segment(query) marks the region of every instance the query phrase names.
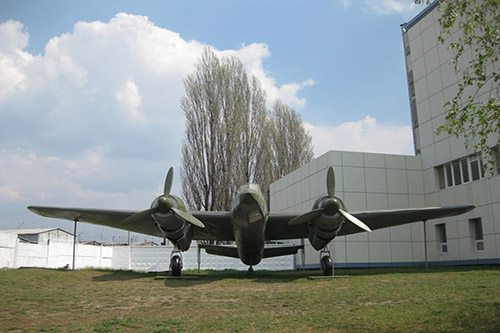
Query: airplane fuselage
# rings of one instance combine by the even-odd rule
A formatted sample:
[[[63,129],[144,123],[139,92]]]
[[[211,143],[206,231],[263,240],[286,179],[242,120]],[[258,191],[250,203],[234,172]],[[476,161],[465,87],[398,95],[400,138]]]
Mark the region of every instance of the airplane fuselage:
[[[232,204],[232,208],[231,212],[234,236],[237,246],[238,254],[243,263],[250,266],[258,264],[262,259],[264,251],[265,237],[265,232],[268,216],[268,212],[265,199],[258,184],[247,184],[241,186]]]

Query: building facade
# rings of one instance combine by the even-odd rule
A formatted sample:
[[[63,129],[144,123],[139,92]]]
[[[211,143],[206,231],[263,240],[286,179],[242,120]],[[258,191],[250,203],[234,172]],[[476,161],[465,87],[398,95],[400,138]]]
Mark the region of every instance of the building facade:
[[[465,149],[464,140],[445,135],[437,135],[436,130],[445,121],[444,103],[453,98],[458,90],[457,76],[454,67],[450,62],[453,55],[446,47],[438,42],[440,13],[435,2],[409,22],[402,25],[415,150],[416,156],[410,156],[337,151],[328,152],[271,185],[271,195],[270,206],[272,211],[309,211],[315,199],[326,194],[326,174],[328,167],[334,166],[337,182],[336,195],[343,200],[349,211],[410,208],[474,204],[476,208],[465,215],[426,222],[426,231],[428,258],[432,264],[450,264],[500,263],[500,167],[498,149],[494,148],[492,157],[495,165],[492,175],[482,171],[483,157]],[[329,244],[336,267],[367,267],[423,264],[425,253],[423,222],[336,238]],[[305,267],[319,267],[319,255],[305,240]],[[490,138],[492,148],[498,141],[498,136]],[[297,266],[301,266],[302,259],[300,253],[296,258]]]

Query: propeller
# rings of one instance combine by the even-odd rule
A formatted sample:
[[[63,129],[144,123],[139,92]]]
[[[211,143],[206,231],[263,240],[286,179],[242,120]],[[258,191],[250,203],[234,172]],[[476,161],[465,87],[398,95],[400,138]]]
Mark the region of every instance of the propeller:
[[[320,217],[323,213],[327,213],[329,215],[335,215],[337,212],[342,215],[345,219],[361,228],[362,229],[371,232],[371,229],[364,223],[357,218],[342,209],[339,200],[335,198],[335,176],[334,171],[332,167],[329,167],[327,174],[327,187],[328,199],[324,202],[323,207],[317,208],[298,216],[291,220],[287,223],[291,226],[301,224]]]
[[[201,221],[194,216],[183,210],[176,207],[174,200],[170,197],[170,193],[172,185],[173,179],[173,168],[170,168],[168,172],[165,180],[164,191],[163,195],[159,196],[156,201],[157,201],[157,205],[148,209],[139,212],[128,217],[122,221],[122,225],[130,224],[139,223],[145,218],[153,214],[158,213],[165,213],[172,212],[176,217],[201,228],[204,228],[205,226]]]

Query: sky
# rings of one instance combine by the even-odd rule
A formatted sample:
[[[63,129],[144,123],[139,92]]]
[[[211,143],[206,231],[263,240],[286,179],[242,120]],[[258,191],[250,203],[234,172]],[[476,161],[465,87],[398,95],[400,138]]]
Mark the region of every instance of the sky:
[[[181,194],[179,174],[184,127],[184,115],[179,103],[184,93],[183,81],[192,71],[203,49],[209,45],[221,56],[238,56],[248,71],[259,79],[267,94],[268,105],[278,98],[298,111],[313,140],[315,157],[332,149],[413,155],[413,147],[402,38],[400,25],[408,21],[425,7],[408,0],[242,1],[136,1],[100,0],[72,1],[0,0],[0,229],[56,227],[72,230],[71,222],[42,218],[25,209],[30,205],[144,210],[161,193],[166,172],[171,165],[176,171],[172,193]],[[101,239],[122,233],[80,223],[78,232],[83,239]]]

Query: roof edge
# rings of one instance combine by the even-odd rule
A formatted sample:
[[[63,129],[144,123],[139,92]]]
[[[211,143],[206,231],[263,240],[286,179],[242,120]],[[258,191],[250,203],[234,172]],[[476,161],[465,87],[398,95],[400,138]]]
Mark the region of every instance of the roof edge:
[[[424,17],[440,4],[443,0],[435,0],[419,13],[412,19],[409,22],[401,24],[401,25],[405,30],[406,31],[412,27],[416,24]]]

